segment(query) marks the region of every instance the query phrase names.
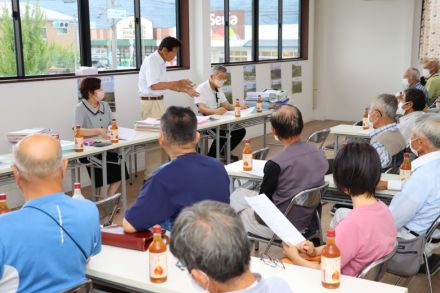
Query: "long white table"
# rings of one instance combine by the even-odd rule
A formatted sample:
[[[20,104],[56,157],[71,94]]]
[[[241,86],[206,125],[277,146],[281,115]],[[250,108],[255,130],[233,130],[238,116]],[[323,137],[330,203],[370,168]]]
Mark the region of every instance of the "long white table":
[[[167,282],[160,284],[154,284],[149,281],[149,265],[148,252],[142,252],[103,245],[101,253],[96,256],[92,257],[87,266],[86,275],[97,283],[131,292],[187,293],[197,292],[193,286],[190,275],[187,270],[181,270],[176,265],[177,261],[169,252],[168,261],[168,278]],[[346,276],[342,276],[340,288],[331,290],[323,288],[320,281],[321,274],[319,270],[310,269],[292,265],[285,265],[286,269],[269,267],[258,258],[252,257],[251,262],[251,271],[260,274],[264,277],[278,277],[286,281],[294,293],[302,292],[315,293],[322,292],[355,293],[404,293],[408,292],[406,288],[389,285]]]
[[[371,128],[367,129],[363,129],[362,126],[349,125],[345,125],[341,124],[330,128],[330,134],[336,135],[335,136],[335,138],[334,149],[336,153],[339,149],[339,139],[342,135],[342,137],[357,139],[370,139],[370,133],[374,130]]]

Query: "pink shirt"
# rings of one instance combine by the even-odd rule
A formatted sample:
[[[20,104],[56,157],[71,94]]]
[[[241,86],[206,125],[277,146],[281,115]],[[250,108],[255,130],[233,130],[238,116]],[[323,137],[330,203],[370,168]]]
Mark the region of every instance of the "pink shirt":
[[[354,208],[347,216],[340,221],[336,227],[336,243],[341,253],[341,262],[342,274],[352,276],[356,276],[367,266],[374,261],[381,258],[392,251],[394,247],[397,235],[396,229],[391,212],[387,206],[379,200],[377,203],[369,205]]]

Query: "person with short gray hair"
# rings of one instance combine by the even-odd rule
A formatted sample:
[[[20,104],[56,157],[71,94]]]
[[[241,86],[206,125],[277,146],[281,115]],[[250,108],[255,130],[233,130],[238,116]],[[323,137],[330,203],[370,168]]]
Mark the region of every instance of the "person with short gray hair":
[[[211,68],[211,74],[209,79],[199,85],[196,90],[200,93],[200,96],[194,98],[194,102],[201,114],[206,116],[211,115],[222,115],[229,111],[234,110],[234,105],[228,101],[222,89],[227,79],[227,68],[221,65],[216,65]],[[246,130],[242,128],[231,131],[231,151],[242,141],[246,134]],[[226,132],[222,130],[220,132],[220,145],[221,155],[224,155],[226,144]],[[208,152],[208,156],[216,157],[216,142],[214,139]],[[231,156],[232,160],[235,161],[239,158],[235,156]],[[244,105],[242,108],[246,108]]]
[[[404,138],[397,127],[396,120],[395,120],[398,103],[396,98],[394,95],[386,94],[382,94],[372,100],[369,111],[369,126],[375,129],[370,134],[371,139],[370,141],[371,145],[375,148],[379,155],[381,162],[381,166],[383,169],[392,166],[393,160],[398,162],[399,158],[403,159],[403,150],[405,149],[406,143]]]
[[[21,209],[0,215],[0,248],[0,292],[60,292],[79,284],[85,279],[85,268],[87,260],[101,251],[101,236],[98,210],[95,204],[85,199],[73,199],[63,192],[63,179],[65,178],[68,161],[62,159],[62,151],[59,141],[46,134],[36,134],[24,138],[15,145],[13,151],[13,163],[11,167],[17,185],[22,192],[26,201]]]
[[[259,274],[252,274],[250,270],[251,246],[242,222],[233,209],[227,204],[206,200],[184,209],[177,218],[171,233],[170,242],[170,251],[188,271],[198,286],[209,292],[274,293],[283,293],[292,292],[284,280],[277,278],[271,278],[263,279]]]
[[[423,69],[424,73],[424,78],[426,82],[425,86],[428,92],[429,96],[429,100],[428,105],[433,104],[440,95],[440,72],[439,74],[440,64],[439,59],[435,58],[425,58],[422,62]]]
[[[410,141],[410,147],[412,151],[418,158],[412,161],[412,174],[402,185],[402,181],[383,181],[379,183],[379,188],[384,188],[400,190],[393,198],[389,207],[392,213],[398,232],[398,236],[407,239],[409,239],[425,233],[440,214],[440,150],[440,115],[436,114],[425,114],[416,120],[413,129]],[[434,233],[435,243],[428,249],[430,250],[439,246],[440,240],[440,232]]]
[[[417,89],[422,91],[424,95],[425,99],[425,103],[428,104],[429,99],[429,95],[427,89],[421,84],[420,79],[421,75],[419,70],[416,68],[412,67],[405,70],[402,82],[402,86],[403,85],[405,90],[410,89]],[[398,98],[402,99],[403,97],[403,92],[400,92]]]

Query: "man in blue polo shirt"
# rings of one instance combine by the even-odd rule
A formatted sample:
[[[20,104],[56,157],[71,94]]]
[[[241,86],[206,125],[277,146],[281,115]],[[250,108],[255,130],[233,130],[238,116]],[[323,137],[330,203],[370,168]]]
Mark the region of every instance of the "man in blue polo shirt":
[[[58,292],[74,286],[85,280],[85,266],[88,258],[100,252],[101,248],[101,242],[98,210],[94,204],[87,200],[75,200],[64,194],[62,190],[62,181],[66,171],[67,161],[62,161],[62,151],[58,141],[47,135],[33,135],[23,139],[14,147],[14,164],[12,168],[17,184],[25,196],[26,202],[22,209],[2,215],[0,217],[0,292]]]
[[[184,207],[192,205],[197,202],[208,199],[222,202],[229,203],[229,178],[223,165],[217,160],[196,153],[195,148],[200,137],[197,131],[197,120],[194,113],[189,109],[178,107],[170,107],[161,118],[161,131],[159,139],[159,143],[171,158],[170,162],[160,167],[153,176],[148,179],[143,186],[139,196],[133,206],[127,210],[123,223],[124,230],[128,232],[143,231],[156,224],[165,224],[165,228],[170,229],[169,223],[173,223],[180,212]]]

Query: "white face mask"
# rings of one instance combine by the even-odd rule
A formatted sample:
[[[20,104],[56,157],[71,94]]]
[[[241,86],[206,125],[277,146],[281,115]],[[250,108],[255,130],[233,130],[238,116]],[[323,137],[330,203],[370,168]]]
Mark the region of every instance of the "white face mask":
[[[274,135],[274,139],[279,142],[280,141],[278,136],[276,135]]]
[[[404,107],[403,106],[407,103],[399,102],[398,107],[396,113],[398,115],[405,115],[406,110],[402,108]]]
[[[105,96],[105,92],[101,90],[97,90],[95,93],[95,96],[98,101],[102,101],[103,100]]]
[[[415,139],[411,139],[409,143],[410,148],[411,152],[417,156],[418,158],[419,154],[417,149],[416,151],[412,146],[412,142],[417,139],[417,138]]]
[[[426,77],[429,77],[430,76],[430,72],[429,69],[425,69],[425,67],[422,71],[422,75]]]
[[[409,82],[407,78],[403,78],[405,79],[402,79],[402,85],[404,88],[404,89],[408,88],[409,84]]]
[[[369,114],[368,117],[368,121],[367,119],[368,125],[370,128],[374,128],[374,123],[370,120],[371,116]]]
[[[216,86],[220,88],[223,87],[223,86],[225,82],[225,80],[221,80],[217,79],[213,82],[215,82]]]

